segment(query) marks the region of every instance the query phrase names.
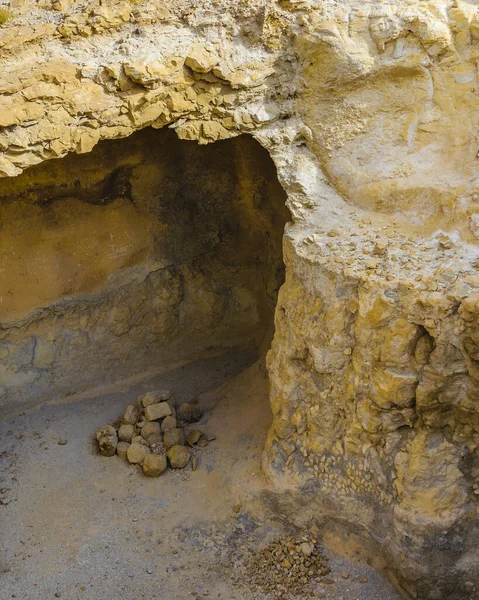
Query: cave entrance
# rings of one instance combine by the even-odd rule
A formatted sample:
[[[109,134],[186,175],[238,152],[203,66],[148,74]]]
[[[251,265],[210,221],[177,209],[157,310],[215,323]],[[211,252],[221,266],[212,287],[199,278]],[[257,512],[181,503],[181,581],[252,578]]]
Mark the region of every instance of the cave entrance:
[[[209,354],[241,349],[260,357],[268,348],[272,337],[275,302],[284,276],[281,245],[283,230],[289,216],[273,162],[267,152],[251,137],[243,136],[206,146],[179,140],[171,130],[145,129],[125,139],[100,142],[89,154],[68,156],[34,166],[16,178],[0,180],[0,359],[0,405],[10,410],[55,399],[180,361],[192,360]]]

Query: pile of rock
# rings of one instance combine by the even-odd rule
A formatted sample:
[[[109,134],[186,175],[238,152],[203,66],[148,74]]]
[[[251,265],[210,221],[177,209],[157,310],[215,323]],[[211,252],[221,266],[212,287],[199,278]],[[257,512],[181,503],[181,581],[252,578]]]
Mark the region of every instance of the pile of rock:
[[[249,555],[245,562],[246,581],[252,590],[258,589],[269,597],[281,599],[304,594],[307,586],[315,582],[320,582],[324,576],[330,573],[326,557],[320,552],[315,539],[309,536],[293,537],[289,535],[271,543],[264,548],[253,552]]]
[[[112,456],[116,454],[130,463],[142,466],[144,474],[151,477],[157,477],[167,469],[168,465],[174,469],[183,469],[191,461],[192,469],[196,470],[197,460],[196,455],[192,451],[195,446],[203,447],[216,438],[204,435],[199,429],[193,429],[186,433],[186,426],[197,421],[203,416],[197,400],[183,403],[177,408],[169,390],[158,390],[139,397],[135,405],[129,405],[117,426],[107,425],[97,431],[96,436],[100,453],[105,456]]]

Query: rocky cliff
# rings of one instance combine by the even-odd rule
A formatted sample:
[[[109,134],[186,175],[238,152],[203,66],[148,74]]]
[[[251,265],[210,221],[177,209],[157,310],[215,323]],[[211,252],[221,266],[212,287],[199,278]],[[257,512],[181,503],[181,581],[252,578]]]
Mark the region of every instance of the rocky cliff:
[[[378,555],[407,595],[427,599],[474,599],[479,592],[479,365],[479,183],[477,178],[479,110],[477,59],[479,55],[479,13],[474,1],[447,0],[369,1],[250,0],[143,2],[44,0],[33,5],[17,0],[0,27],[0,149],[2,245],[8,249],[0,275],[27,267],[32,283],[0,279],[1,289],[19,293],[18,299],[2,293],[1,342],[4,396],[11,393],[5,368],[27,376],[38,351],[42,369],[51,357],[48,348],[27,347],[24,366],[8,345],[45,337],[29,329],[61,299],[62,311],[76,311],[95,294],[124,293],[138,255],[159,261],[149,241],[175,216],[174,201],[164,220],[139,201],[152,195],[141,186],[152,175],[148,160],[128,142],[104,160],[102,140],[124,138],[145,127],[174,129],[178,138],[208,144],[247,133],[259,141],[273,159],[292,219],[286,228],[283,245],[286,273],[275,313],[275,336],[268,356],[273,422],[264,452],[264,469],[276,491],[275,503],[295,521],[317,520],[327,529],[352,536]],[[47,231],[53,222],[66,233],[61,243],[80,252],[81,231],[98,223],[98,248],[81,249],[84,279],[65,271],[75,281],[33,286],[36,270],[47,276],[48,268],[28,258],[31,230]],[[126,232],[116,248],[130,248],[133,235],[136,250],[113,268],[100,243],[111,232],[110,221]],[[236,191],[239,207],[257,179],[273,180],[254,171],[262,156],[238,172]],[[266,284],[239,293],[238,307],[258,314],[258,289],[271,300],[278,273]],[[161,274],[154,286],[154,301],[178,306],[176,278]],[[262,223],[263,238],[279,224],[273,221],[281,203],[271,199],[268,221],[250,204],[248,223]],[[227,277],[229,290],[239,290],[238,268],[248,281],[248,258],[232,269],[216,290],[220,303]],[[270,276],[280,266],[262,241],[259,252]],[[72,188],[79,153],[98,157],[84,163],[76,190]],[[213,181],[228,167],[214,159]],[[199,230],[219,212],[214,201]],[[95,339],[84,338],[84,361]],[[65,193],[59,198],[53,183],[62,180]],[[214,268],[203,274],[207,287],[214,279]],[[139,166],[147,171],[132,178],[129,169]],[[282,193],[270,182],[271,197],[279,199]],[[253,337],[261,318],[249,320]],[[224,230],[221,219],[210,234]],[[25,262],[10,251],[18,246]],[[48,167],[67,160],[70,167]],[[219,211],[228,220],[224,204]]]

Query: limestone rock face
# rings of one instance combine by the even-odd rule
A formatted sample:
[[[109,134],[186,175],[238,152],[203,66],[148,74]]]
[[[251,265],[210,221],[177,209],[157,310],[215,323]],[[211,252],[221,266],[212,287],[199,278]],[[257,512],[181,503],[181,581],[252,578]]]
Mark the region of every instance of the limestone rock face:
[[[275,311],[275,335],[268,358],[273,420],[262,463],[276,493],[275,501],[292,520],[319,522],[325,532],[356,536],[364,548],[383,557],[390,572],[411,596],[429,600],[476,598],[479,593],[479,179],[477,177],[479,14],[475,2],[454,0],[370,2],[231,0],[213,6],[210,1],[87,4],[79,11],[77,1],[55,3],[50,20],[36,18],[30,3],[18,2],[12,18],[0,27],[0,404],[7,410],[49,399],[53,378],[55,395],[86,388],[93,371],[84,367],[96,363],[105,373],[129,375],[147,367],[150,356],[179,357],[181,346],[193,353],[226,343],[226,338],[244,345],[265,338],[261,315],[270,310],[283,279],[274,231],[288,220],[279,208],[285,197],[257,167],[269,164],[252,140],[230,139],[248,132],[269,152],[286,196],[291,222],[285,228],[283,249],[286,274]],[[138,129],[171,127],[183,141],[220,142],[205,150],[208,170],[190,145],[182,147],[161,132]],[[252,286],[258,255],[266,272]],[[87,245],[84,232],[96,230]],[[200,330],[211,336],[200,343]]]

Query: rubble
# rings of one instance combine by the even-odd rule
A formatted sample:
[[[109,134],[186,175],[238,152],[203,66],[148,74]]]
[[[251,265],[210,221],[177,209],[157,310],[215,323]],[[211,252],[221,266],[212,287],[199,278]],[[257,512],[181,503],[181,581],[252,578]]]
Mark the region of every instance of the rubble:
[[[135,403],[128,406],[123,416],[116,422],[117,426],[107,425],[96,431],[96,438],[100,452],[103,456],[112,456],[116,454],[130,463],[142,467],[143,473],[149,477],[158,477],[167,470],[168,465],[173,469],[184,469],[190,462],[193,472],[199,464],[195,449],[206,446],[217,437],[207,434],[198,429],[185,430],[190,422],[201,420],[202,412],[197,400],[182,403],[178,410],[169,390],[155,390],[139,397]],[[174,416],[178,411],[178,419]]]
[[[331,572],[326,556],[322,554],[316,539],[308,535],[296,537],[288,535],[272,542],[262,549],[252,550],[245,560],[243,567],[246,583],[252,591],[260,591],[270,598],[277,600],[299,596],[304,597],[308,587],[315,583],[324,582],[323,577]]]

